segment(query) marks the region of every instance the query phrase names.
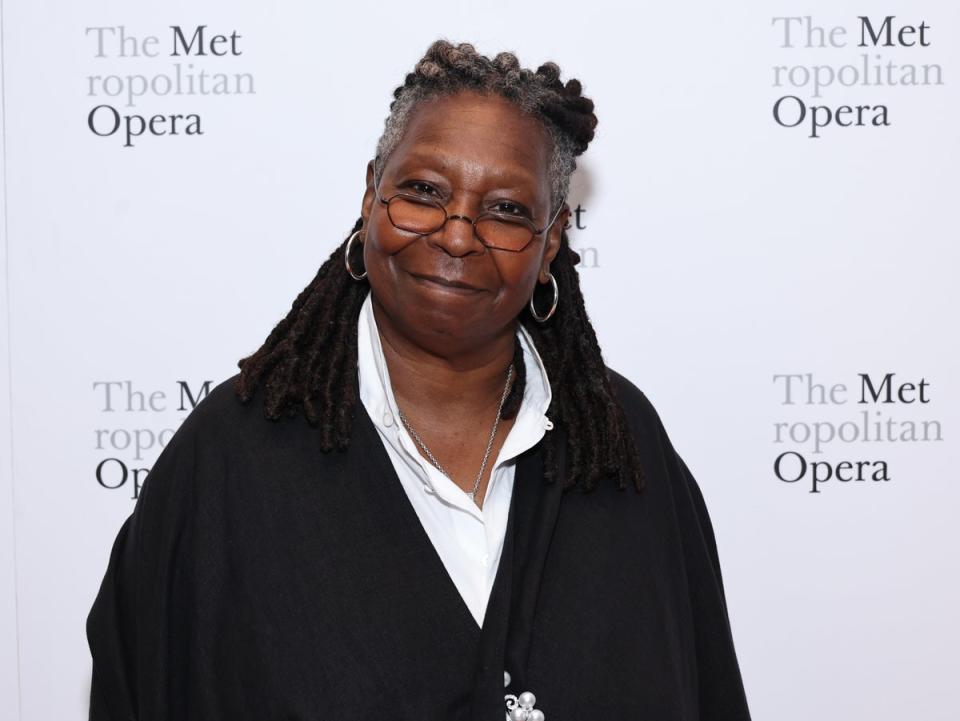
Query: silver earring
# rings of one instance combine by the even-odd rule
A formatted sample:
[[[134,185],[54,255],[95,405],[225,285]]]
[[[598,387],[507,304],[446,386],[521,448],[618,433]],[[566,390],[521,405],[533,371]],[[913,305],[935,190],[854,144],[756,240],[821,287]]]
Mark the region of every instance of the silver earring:
[[[535,320],[542,323],[549,319],[555,313],[559,299],[559,291],[556,279],[555,278],[552,273],[548,273],[552,284],[553,292],[553,299],[552,304],[548,312],[543,316],[538,315],[534,305],[534,298],[535,292],[531,295],[529,303],[529,309],[531,314]]]
[[[361,280],[365,278],[367,274],[366,270],[360,275],[355,274],[351,267],[349,259],[352,244],[356,238],[360,235],[361,231],[357,230],[349,238],[346,246],[344,258],[346,268],[348,272],[354,280]]]

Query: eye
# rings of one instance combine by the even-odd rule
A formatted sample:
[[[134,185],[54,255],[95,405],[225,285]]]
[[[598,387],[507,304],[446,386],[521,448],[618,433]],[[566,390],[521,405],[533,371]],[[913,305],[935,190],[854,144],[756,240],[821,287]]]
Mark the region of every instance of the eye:
[[[412,181],[406,185],[417,194],[427,197],[440,197],[440,192],[433,186],[429,183],[422,181]]]
[[[504,200],[496,203],[492,209],[492,211],[498,214],[503,215],[521,217],[529,217],[529,213],[525,207],[516,203]]]

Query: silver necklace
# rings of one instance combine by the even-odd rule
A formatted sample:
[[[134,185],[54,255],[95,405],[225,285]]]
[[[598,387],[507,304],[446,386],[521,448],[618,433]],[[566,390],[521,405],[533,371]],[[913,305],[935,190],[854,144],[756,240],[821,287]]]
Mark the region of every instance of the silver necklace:
[[[514,371],[512,363],[508,370],[507,380],[500,400],[496,416],[488,441],[479,471],[473,484],[472,490],[467,493],[475,504],[476,496],[490,453],[499,423],[500,417],[510,386]],[[398,408],[399,416],[405,427],[436,468],[452,481],[452,477],[445,470],[426,445],[415,429],[409,423],[402,411]]]

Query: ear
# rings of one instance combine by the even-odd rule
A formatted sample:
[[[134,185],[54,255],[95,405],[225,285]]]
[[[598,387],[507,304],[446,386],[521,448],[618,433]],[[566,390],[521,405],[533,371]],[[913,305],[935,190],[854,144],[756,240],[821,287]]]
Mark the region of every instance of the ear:
[[[364,229],[368,222],[371,211],[376,198],[375,193],[374,161],[370,160],[367,165],[366,172],[366,189],[364,193],[362,201],[361,213]]]
[[[547,232],[545,251],[543,257],[539,277],[541,283],[549,283],[549,271],[550,265],[558,253],[561,243],[561,238],[563,231],[567,224],[570,214],[570,209],[568,204],[564,202],[553,224]]]

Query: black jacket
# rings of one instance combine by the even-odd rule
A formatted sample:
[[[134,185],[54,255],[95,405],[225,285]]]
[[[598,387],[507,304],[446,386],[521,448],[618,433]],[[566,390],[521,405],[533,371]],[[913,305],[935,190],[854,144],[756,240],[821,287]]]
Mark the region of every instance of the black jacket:
[[[86,624],[93,659],[90,721],[280,721],[388,719],[499,721],[505,717],[504,694],[532,690],[548,721],[597,719],[647,721],[748,721],[749,714],[728,621],[714,535],[698,484],[673,448],[651,403],[632,383],[611,370],[612,380],[633,429],[647,477],[646,491],[618,490],[611,481],[588,494],[543,481],[541,443],[519,457],[502,556],[482,630],[475,622],[411,507],[371,419],[358,401],[349,451],[323,453],[316,432],[302,417],[268,422],[257,400],[241,405],[227,381],[216,387],[187,418],[155,462],[131,514],[118,532],[102,584]],[[512,675],[511,686],[504,689],[504,669]]]

